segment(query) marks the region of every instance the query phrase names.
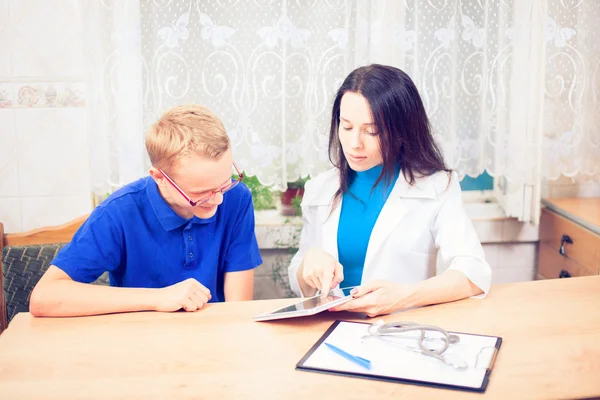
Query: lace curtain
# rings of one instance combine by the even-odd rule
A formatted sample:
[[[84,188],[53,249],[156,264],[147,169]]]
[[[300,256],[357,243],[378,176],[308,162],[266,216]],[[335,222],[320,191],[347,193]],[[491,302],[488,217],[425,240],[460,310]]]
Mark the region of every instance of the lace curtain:
[[[214,0],[210,1],[180,0],[89,0],[86,7],[87,47],[89,63],[91,149],[94,191],[102,194],[145,174],[149,164],[142,145],[145,129],[169,107],[183,103],[202,103],[220,115],[233,142],[235,160],[244,170],[264,183],[283,190],[289,181],[328,169],[327,142],[332,98],[344,77],[355,67],[373,62],[395,65],[410,74],[420,91],[448,164],[462,175],[477,176],[485,170],[504,182],[535,187],[543,176],[553,180],[563,174],[585,180],[600,181],[600,18],[600,2],[591,0],[431,0],[427,1],[371,0]]]

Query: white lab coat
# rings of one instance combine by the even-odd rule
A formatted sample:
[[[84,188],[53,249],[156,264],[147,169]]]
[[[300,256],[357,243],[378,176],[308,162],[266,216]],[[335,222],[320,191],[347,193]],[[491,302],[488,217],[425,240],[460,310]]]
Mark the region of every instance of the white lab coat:
[[[447,269],[454,269],[463,273],[484,292],[480,297],[484,297],[489,290],[491,282],[491,269],[485,259],[482,247],[471,220],[464,210],[460,185],[456,173],[452,173],[451,181],[448,186],[448,173],[441,171],[428,177],[417,179],[414,186],[409,185],[401,172],[377,219],[369,240],[362,277],[362,284],[375,280],[386,280],[402,283],[416,283],[435,276],[437,271],[442,272]],[[332,199],[339,186],[339,174],[337,169],[330,169],[307,182],[302,203],[303,225],[298,251],[293,258],[288,270],[291,289],[300,297],[302,293],[297,278],[297,272],[304,254],[309,249],[314,247],[321,248],[338,260],[337,234],[341,208],[339,204],[331,214]]]

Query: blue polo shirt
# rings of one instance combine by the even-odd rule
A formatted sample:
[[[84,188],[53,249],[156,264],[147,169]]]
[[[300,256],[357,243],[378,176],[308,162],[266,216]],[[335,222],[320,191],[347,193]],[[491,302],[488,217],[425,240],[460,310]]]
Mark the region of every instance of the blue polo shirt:
[[[121,287],[162,288],[193,277],[210,290],[212,297],[211,302],[224,301],[223,286],[225,273],[253,269],[262,263],[255,235],[254,212],[251,194],[248,188],[241,183],[223,195],[223,203],[217,209],[215,215],[208,219],[191,218],[187,219],[180,217],[163,199],[154,180],[147,176],[118,190],[96,208],[74,236],[71,242],[58,253],[52,264],[66,272],[74,281],[89,283],[95,281],[105,270],[109,272],[111,285]]]

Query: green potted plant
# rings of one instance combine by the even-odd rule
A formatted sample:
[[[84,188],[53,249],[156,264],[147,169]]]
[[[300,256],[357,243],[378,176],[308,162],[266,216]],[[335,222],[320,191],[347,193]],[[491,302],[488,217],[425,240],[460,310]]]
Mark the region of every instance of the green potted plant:
[[[300,206],[303,194],[304,194],[304,187],[305,183],[309,180],[309,176],[304,178],[300,178],[297,180],[292,182],[288,182],[287,187],[285,191],[281,193],[281,214],[288,216],[301,215],[301,208]]]
[[[250,189],[252,196],[255,211],[271,209],[275,209],[275,203],[273,197],[273,193],[269,187],[261,184],[256,176],[244,176],[243,183]],[[237,176],[233,177],[237,179]]]

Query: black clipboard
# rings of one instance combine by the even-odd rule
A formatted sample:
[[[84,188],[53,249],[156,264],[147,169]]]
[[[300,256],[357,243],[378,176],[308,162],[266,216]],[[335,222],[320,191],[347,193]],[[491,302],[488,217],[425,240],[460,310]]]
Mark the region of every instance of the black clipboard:
[[[448,332],[457,334],[475,337],[490,338],[496,338],[494,350],[479,387],[475,387],[453,384],[432,382],[424,380],[385,376],[375,374],[368,371],[363,372],[349,371],[345,371],[341,369],[337,369],[322,367],[308,365],[307,361],[311,358],[317,349],[321,347],[329,336],[334,332],[340,323],[351,324],[370,325],[370,323],[349,321],[336,320],[296,365],[296,370],[300,370],[345,376],[407,384],[439,388],[484,393],[489,382],[491,372],[502,343],[502,338],[495,336],[471,334],[472,333]],[[421,355],[424,357],[429,358],[429,356]]]

